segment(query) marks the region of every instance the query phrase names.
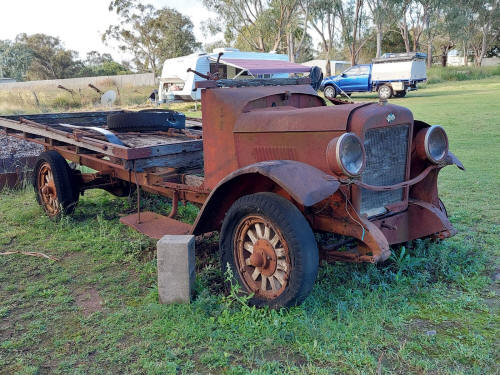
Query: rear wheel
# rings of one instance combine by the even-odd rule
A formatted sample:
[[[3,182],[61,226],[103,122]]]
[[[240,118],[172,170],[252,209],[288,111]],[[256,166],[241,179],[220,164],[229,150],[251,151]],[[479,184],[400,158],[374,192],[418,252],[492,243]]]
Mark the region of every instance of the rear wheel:
[[[392,97],[393,93],[392,89],[390,86],[386,85],[383,85],[378,88],[378,94],[380,99],[388,99]]]
[[[333,99],[337,96],[336,89],[331,85],[329,85],[324,88],[324,94],[327,99]]]
[[[394,96],[398,98],[402,98],[406,96],[407,92],[405,91],[397,91]]]
[[[258,193],[242,197],[236,201],[228,212],[222,225],[220,242],[222,267],[225,271],[228,264],[235,278],[245,291],[254,294],[249,303],[258,306],[269,306],[273,308],[286,307],[300,304],[309,294],[314,284],[317,274],[319,260],[317,244],[309,224],[299,210],[289,201],[282,197],[272,193]]]
[[[66,161],[60,154],[55,151],[47,151],[40,155],[35,166],[33,178],[33,183],[37,200],[50,218],[57,218],[64,214],[71,214],[74,210],[79,198],[79,189],[73,184],[72,172]]]

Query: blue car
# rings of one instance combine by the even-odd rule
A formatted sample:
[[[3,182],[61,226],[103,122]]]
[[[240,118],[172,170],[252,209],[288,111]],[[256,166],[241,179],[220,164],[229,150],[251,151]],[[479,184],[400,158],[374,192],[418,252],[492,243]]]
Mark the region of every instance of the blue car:
[[[377,91],[380,99],[388,99],[393,96],[398,97],[404,97],[408,91],[417,90],[417,83],[426,80],[426,73],[425,54],[419,53],[403,54],[388,54],[381,58],[373,60],[373,64],[362,64],[353,66],[338,75],[328,77],[323,80],[320,88],[328,99],[332,99],[341,93],[349,94],[355,92],[370,92]]]

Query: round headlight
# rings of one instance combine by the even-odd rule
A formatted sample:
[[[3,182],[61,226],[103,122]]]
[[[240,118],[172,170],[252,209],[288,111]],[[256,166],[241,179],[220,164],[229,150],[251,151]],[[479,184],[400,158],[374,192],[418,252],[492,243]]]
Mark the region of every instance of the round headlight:
[[[327,147],[326,155],[328,167],[336,174],[344,174],[353,177],[359,176],[362,172],[365,166],[365,151],[362,143],[358,136],[352,133],[346,133],[333,139],[329,143]]]
[[[442,127],[438,125],[435,125],[428,128],[422,129],[417,136],[417,151],[420,157],[426,158],[433,163],[437,164],[444,160],[448,152],[448,139],[446,133]]]

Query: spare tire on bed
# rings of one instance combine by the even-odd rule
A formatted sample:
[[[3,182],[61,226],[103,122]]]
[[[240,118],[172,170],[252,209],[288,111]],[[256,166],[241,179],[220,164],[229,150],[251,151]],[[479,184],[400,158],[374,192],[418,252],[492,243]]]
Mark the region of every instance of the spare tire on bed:
[[[118,132],[151,131],[165,130],[166,131],[171,128],[181,129],[185,129],[185,115],[176,111],[166,110],[144,110],[146,111],[134,112],[126,112],[109,115],[107,118],[107,125],[109,129]]]

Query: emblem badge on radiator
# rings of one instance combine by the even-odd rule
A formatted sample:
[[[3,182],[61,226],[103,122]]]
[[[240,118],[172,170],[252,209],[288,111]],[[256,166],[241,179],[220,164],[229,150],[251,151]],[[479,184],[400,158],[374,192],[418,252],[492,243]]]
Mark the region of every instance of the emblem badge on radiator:
[[[387,122],[390,123],[395,120],[396,116],[395,117],[394,113],[389,113],[386,117]]]

